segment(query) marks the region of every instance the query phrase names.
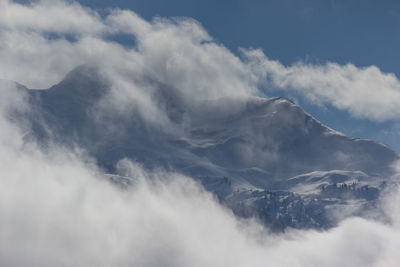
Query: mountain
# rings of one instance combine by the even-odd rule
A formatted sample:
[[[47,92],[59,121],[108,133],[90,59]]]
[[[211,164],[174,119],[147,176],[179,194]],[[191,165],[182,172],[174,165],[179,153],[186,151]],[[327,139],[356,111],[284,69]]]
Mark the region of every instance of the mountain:
[[[228,206],[239,216],[246,217],[255,216],[274,229],[280,230],[287,227],[304,228],[329,228],[345,217],[352,215],[362,215],[370,210],[376,210],[376,201],[392,174],[390,165],[400,157],[385,145],[372,141],[348,137],[325,126],[288,99],[252,97],[239,100],[230,98],[204,101],[199,105],[186,98],[175,89],[148,79],[141,81],[151,85],[153,104],[165,114],[167,123],[161,124],[149,122],[141,109],[133,103],[122,112],[105,101],[110,98],[113,91],[110,84],[95,67],[81,66],[69,73],[63,81],[45,90],[26,90],[33,108],[25,115],[32,125],[30,136],[44,143],[50,140],[66,145],[77,144],[87,150],[95,159],[113,181],[119,181],[115,166],[118,161],[124,158],[130,158],[142,163],[148,168],[161,167],[180,172],[196,179],[208,190],[216,194],[222,203]],[[125,178],[119,180],[129,184]]]

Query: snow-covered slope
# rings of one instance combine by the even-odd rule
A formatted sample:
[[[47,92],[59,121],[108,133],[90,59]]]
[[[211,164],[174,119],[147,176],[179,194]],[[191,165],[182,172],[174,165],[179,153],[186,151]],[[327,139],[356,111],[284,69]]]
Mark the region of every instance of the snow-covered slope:
[[[154,91],[154,103],[165,112],[168,119],[168,126],[151,123],[133,106],[126,114],[112,108],[104,112],[105,101],[112,91],[94,68],[82,66],[72,72],[60,83],[46,90],[28,90],[35,111],[28,114],[33,126],[31,135],[45,142],[49,138],[67,145],[77,143],[88,151],[109,174],[115,172],[115,163],[124,158],[133,158],[148,168],[161,167],[184,173],[200,181],[205,188],[215,193],[240,216],[258,216],[266,222],[278,227],[327,227],[335,223],[328,220],[325,212],[339,205],[351,206],[349,213],[357,213],[360,208],[370,204],[376,199],[382,185],[391,174],[390,166],[399,156],[388,147],[373,141],[350,138],[323,125],[286,98],[267,99],[258,97],[238,100],[224,99],[203,102],[200,106],[190,106],[172,89],[151,81]]]

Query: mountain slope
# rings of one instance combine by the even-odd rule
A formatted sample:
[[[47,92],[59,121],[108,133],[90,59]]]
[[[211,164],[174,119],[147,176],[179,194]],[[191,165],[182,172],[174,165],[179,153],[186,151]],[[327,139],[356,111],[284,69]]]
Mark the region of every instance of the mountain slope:
[[[189,104],[178,92],[154,81],[150,81],[153,90],[154,104],[165,113],[168,120],[168,127],[150,122],[133,106],[128,113],[117,112],[111,108],[104,111],[104,102],[113,90],[95,68],[81,66],[73,71],[60,83],[46,90],[27,90],[34,108],[28,116],[32,123],[32,136],[45,142],[49,137],[64,145],[77,144],[86,149],[109,174],[115,172],[115,163],[124,158],[135,159],[149,168],[162,167],[186,174],[200,181],[205,188],[215,193],[240,216],[256,216],[277,228],[292,227],[329,227],[335,223],[329,219],[329,211],[340,205],[353,205],[350,214],[355,214],[378,199],[382,183],[392,175],[390,165],[398,159],[398,155],[386,146],[372,141],[347,137],[323,125],[289,100],[282,98],[268,99],[256,97],[241,100],[221,99],[205,102],[198,106]],[[361,193],[366,188],[370,191]]]

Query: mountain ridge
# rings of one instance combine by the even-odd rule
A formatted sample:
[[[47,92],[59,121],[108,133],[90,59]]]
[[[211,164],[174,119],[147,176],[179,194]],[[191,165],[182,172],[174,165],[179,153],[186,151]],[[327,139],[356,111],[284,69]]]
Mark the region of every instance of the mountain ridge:
[[[329,228],[336,223],[328,220],[329,210],[338,205],[354,205],[353,200],[359,201],[352,214],[358,214],[362,209],[375,207],[383,181],[389,181],[392,174],[391,164],[399,159],[399,155],[388,147],[375,141],[348,137],[324,125],[290,100],[282,97],[268,99],[260,97],[250,97],[246,99],[220,99],[202,104],[191,105],[175,90],[152,80],[154,104],[167,115],[169,125],[177,128],[171,131],[146,120],[137,109],[130,109],[129,116],[108,110],[104,113],[99,112],[99,104],[113,90],[97,68],[81,66],[69,73],[63,81],[45,90],[26,90],[33,108],[27,116],[32,123],[32,136],[44,142],[50,139],[62,144],[76,144],[85,149],[116,182],[116,165],[121,159],[130,158],[142,163],[146,168],[160,167],[185,174],[200,182],[205,188],[215,194],[239,216],[255,216],[276,228],[294,227],[299,228]],[[311,188],[308,193],[299,189],[299,184]],[[299,204],[304,213],[299,213],[292,208]],[[291,187],[297,177],[307,177]]]

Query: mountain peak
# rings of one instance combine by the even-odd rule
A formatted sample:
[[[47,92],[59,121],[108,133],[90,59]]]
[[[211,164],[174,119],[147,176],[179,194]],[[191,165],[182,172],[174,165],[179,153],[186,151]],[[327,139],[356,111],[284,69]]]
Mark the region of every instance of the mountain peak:
[[[134,112],[122,117],[117,113],[109,112],[105,121],[92,111],[97,102],[108,96],[107,91],[111,89],[95,68],[81,66],[67,75],[65,79],[47,90],[28,90],[28,93],[35,95],[37,108],[32,109],[42,114],[30,115],[33,118],[42,116],[47,128],[51,129],[58,142],[66,144],[76,144],[85,149],[110,173],[115,172],[115,166],[121,159],[131,158],[141,163],[147,168],[162,167],[186,174],[200,181],[206,188],[232,204],[250,198],[252,205],[266,205],[263,190],[276,190],[275,201],[291,196],[290,190],[299,190],[291,184],[304,179],[312,192],[322,192],[319,182],[329,189],[322,193],[325,197],[343,193],[341,188],[336,188],[333,181],[340,176],[343,181],[349,182],[358,177],[364,181],[378,180],[392,175],[391,164],[400,158],[393,150],[373,141],[350,138],[325,126],[303,110],[292,101],[286,98],[273,98],[251,97],[244,99],[221,99],[210,101],[194,107],[190,106],[177,95],[169,92],[170,88],[158,85],[152,104],[169,112],[168,116],[176,116],[173,125],[183,130],[173,134],[161,127],[156,127],[138,114]],[[373,199],[376,195],[376,188],[367,194],[356,187],[350,187],[353,198]],[[289,197],[294,201],[306,201],[301,196]],[[35,134],[40,135],[39,127],[34,128]]]

